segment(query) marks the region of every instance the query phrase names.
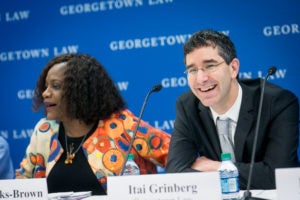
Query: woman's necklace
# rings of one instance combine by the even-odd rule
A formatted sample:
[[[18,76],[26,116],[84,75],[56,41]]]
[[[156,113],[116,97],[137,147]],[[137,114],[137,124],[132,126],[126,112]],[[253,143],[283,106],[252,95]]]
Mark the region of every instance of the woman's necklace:
[[[64,163],[67,164],[72,164],[73,162],[74,157],[75,159],[75,154],[78,152],[82,145],[85,139],[88,134],[85,135],[82,140],[77,149],[74,152],[74,143],[71,143],[69,146],[69,150],[68,147],[67,134],[65,134],[65,138],[66,150],[67,156],[66,154],[66,159]]]

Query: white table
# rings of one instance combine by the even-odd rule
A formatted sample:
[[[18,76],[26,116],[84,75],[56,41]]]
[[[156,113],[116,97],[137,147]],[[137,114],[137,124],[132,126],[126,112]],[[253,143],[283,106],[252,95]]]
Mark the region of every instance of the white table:
[[[264,199],[273,200],[277,200],[277,195],[276,190],[251,190],[251,193],[253,197],[266,198]],[[243,196],[244,191],[240,191],[241,197]]]
[[[251,193],[253,197],[266,198],[264,199],[273,200],[277,200],[276,195],[276,190],[251,190]],[[108,200],[108,196],[92,196],[90,197],[83,199],[85,200]],[[240,191],[241,196],[243,196],[244,191]]]

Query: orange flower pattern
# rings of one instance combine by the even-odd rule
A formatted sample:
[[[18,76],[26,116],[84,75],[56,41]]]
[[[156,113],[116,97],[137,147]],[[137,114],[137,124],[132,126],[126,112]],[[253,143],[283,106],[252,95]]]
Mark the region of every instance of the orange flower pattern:
[[[84,143],[82,147],[85,154],[92,169],[100,184],[106,189],[106,177],[111,176],[118,175],[120,172],[125,160],[125,155],[128,150],[131,138],[133,136],[137,123],[137,117],[132,114],[129,110],[124,110],[114,114],[109,118],[104,120],[100,120],[97,128],[94,132]],[[36,126],[29,145],[26,151],[26,156],[21,163],[21,168],[20,173],[29,178],[47,177],[47,176],[64,150],[58,140],[59,122],[50,120],[42,119]],[[163,167],[166,165],[168,151],[170,139],[170,134],[151,126],[141,119],[131,151],[135,156],[135,162],[139,165],[141,174],[147,174],[156,173],[156,165]]]

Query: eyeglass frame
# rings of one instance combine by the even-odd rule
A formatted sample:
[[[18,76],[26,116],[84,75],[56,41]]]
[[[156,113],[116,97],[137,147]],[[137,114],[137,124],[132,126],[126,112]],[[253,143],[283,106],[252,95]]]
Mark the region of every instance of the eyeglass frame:
[[[222,61],[218,63],[212,64],[212,63],[200,68],[192,67],[188,68],[183,72],[187,75],[196,75],[198,72],[200,70],[205,73],[209,73],[214,72],[217,68],[219,66],[225,62],[225,60]],[[190,70],[196,70],[192,72]]]

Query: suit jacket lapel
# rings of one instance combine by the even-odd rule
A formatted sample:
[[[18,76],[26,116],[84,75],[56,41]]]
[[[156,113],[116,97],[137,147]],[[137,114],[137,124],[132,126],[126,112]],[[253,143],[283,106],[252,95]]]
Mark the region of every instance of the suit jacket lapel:
[[[213,147],[210,149],[213,158],[217,158],[220,159],[221,149],[221,148],[218,135],[215,124],[214,123],[212,119],[211,113],[209,109],[210,108],[204,107],[200,102],[198,106],[199,112],[199,116],[204,128],[205,128],[205,132],[207,135],[208,141],[204,141],[211,144],[207,146]]]
[[[238,161],[242,160],[243,154],[244,154],[244,150],[246,139],[252,128],[256,127],[253,125],[255,121],[254,116],[255,118],[255,108],[254,97],[255,95],[253,91],[241,84],[241,86],[243,90],[243,94],[242,98],[241,107],[237,124],[234,141],[235,141],[235,150],[236,160]]]

